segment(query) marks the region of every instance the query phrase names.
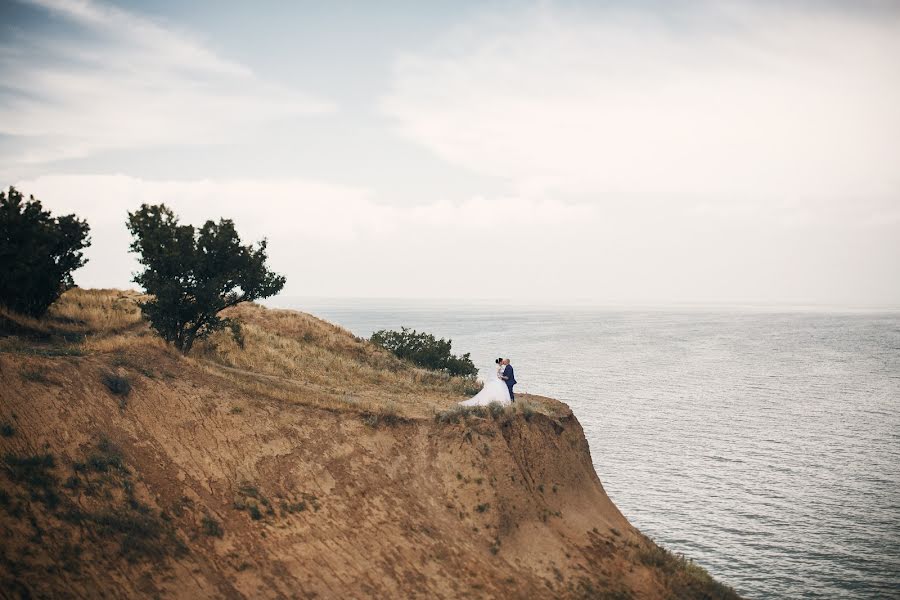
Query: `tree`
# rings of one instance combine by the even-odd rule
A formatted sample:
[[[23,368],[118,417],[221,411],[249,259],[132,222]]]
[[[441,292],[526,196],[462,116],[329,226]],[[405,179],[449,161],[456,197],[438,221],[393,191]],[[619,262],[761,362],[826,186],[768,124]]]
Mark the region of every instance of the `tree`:
[[[174,213],[163,204],[150,206],[145,204],[138,211],[128,214],[127,226],[134,237],[130,250],[140,255],[139,261],[145,268],[133,278],[154,298],[141,304],[141,309],[153,328],[169,343],[173,344],[185,355],[189,353],[195,341],[234,323],[217,315],[220,311],[243,302],[276,295],[287,281],[267,268],[266,240],[262,240],[256,248],[242,244],[231,220],[208,221],[197,231],[192,225],[180,225]]]
[[[451,353],[452,340],[437,339],[434,335],[410,329],[406,327],[401,327],[401,331],[385,330],[376,331],[370,338],[371,342],[388,350],[400,358],[425,368],[444,371],[451,375],[468,376],[474,377],[478,371],[470,358],[470,352],[457,357]]]
[[[15,311],[36,317],[43,315],[52,303],[56,301],[63,292],[74,286],[72,272],[87,263],[81,251],[90,245],[88,224],[72,215],[53,218],[50,212],[43,209],[40,201],[31,196],[25,202],[22,194],[11,186],[6,194],[0,190],[0,303]]]

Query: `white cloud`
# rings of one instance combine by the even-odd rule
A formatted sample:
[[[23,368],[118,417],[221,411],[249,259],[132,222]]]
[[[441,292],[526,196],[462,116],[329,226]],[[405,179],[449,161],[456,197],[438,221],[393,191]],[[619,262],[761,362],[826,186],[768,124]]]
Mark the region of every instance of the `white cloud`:
[[[511,18],[484,19],[457,30],[424,51],[403,56],[396,62],[393,86],[381,105],[407,136],[447,160],[475,171],[507,178],[522,194],[575,194],[601,198],[663,198],[675,203],[833,204],[869,202],[890,213],[900,200],[900,20],[894,15],[868,16],[849,12],[778,9],[770,5],[708,3],[664,18],[636,8],[576,14],[544,8]]]
[[[813,221],[798,239],[795,223],[776,223],[754,208],[738,209],[739,220],[703,205],[690,212],[662,203],[649,212],[644,206],[562,202],[531,197],[474,198],[404,207],[380,203],[369,190],[326,182],[298,180],[154,181],[119,175],[59,175],[18,182],[16,187],[39,198],[55,214],[74,212],[90,222],[93,240],[87,266],[74,274],[79,285],[126,287],[137,266],[128,249],[130,239],[124,224],[127,212],[144,203],[166,202],[187,223],[200,224],[207,219],[233,218],[245,243],[268,237],[272,268],[288,276],[286,295],[469,298],[514,298],[520,302],[588,298],[604,301],[699,301],[895,302],[900,296],[900,281],[884,274],[897,272],[900,226],[896,212],[891,220],[851,225],[837,221]]]
[[[245,243],[267,238],[273,266],[289,277],[287,293],[330,294],[431,296],[437,290],[464,292],[471,285],[482,285],[482,294],[502,295],[502,287],[483,284],[494,275],[491,265],[499,255],[542,253],[548,244],[564,245],[566,237],[591,227],[599,218],[594,207],[550,201],[509,198],[440,201],[425,205],[401,207],[376,202],[367,190],[330,183],[303,180],[153,181],[122,175],[58,175],[17,182],[17,188],[40,199],[55,214],[76,213],[91,225],[92,247],[87,251],[88,265],[76,273],[76,281],[83,286],[128,287],[130,275],[138,266],[128,251],[130,239],[125,226],[127,213],[145,203],[167,203],[185,223],[199,225],[207,219],[232,218]]]
[[[384,120],[363,110],[336,129],[330,120],[288,149],[268,149],[272,128],[257,127],[261,163],[282,152],[356,143],[345,131],[359,127],[380,160],[365,165],[366,152],[324,152],[316,166],[361,183],[253,176],[247,161],[228,179],[203,179],[203,165],[185,165],[193,181],[153,180],[126,175],[73,174],[61,175],[59,165],[39,165],[6,178],[57,213],[75,212],[89,220],[94,238],[89,265],[75,274],[83,286],[127,286],[136,265],[127,250],[126,212],[144,203],[170,203],[185,223],[232,217],[246,242],[268,237],[272,267],[288,276],[288,295],[495,298],[557,301],[579,297],[612,302],[723,301],[897,303],[900,298],[900,140],[900,69],[895,69],[900,48],[896,15],[880,19],[809,9],[805,13],[718,3],[661,17],[648,11],[595,9],[577,15],[546,8],[503,19],[479,19],[399,61],[381,106],[420,148],[481,175],[471,176],[458,169],[434,169],[431,182],[419,172],[400,199],[381,178],[364,179],[384,162],[388,173],[406,173],[425,163],[380,128]],[[274,116],[312,112],[329,107],[258,80],[244,66],[228,61],[191,36],[103,4],[40,2],[92,33],[87,43],[74,43],[59,35],[31,46],[13,43],[0,49],[3,70],[19,67],[21,87],[41,95],[0,95],[0,126],[24,134],[35,161],[109,148],[240,140],[239,131]],[[303,158],[284,163],[262,173],[301,173]],[[216,162],[228,153],[211,147],[208,161]],[[334,68],[354,69],[335,58]]]
[[[274,119],[300,115],[318,114],[334,110],[331,104],[294,90],[260,80],[245,66],[222,58],[192,36],[121,9],[89,1],[63,0],[34,0],[33,4],[65,20],[76,29],[71,37],[44,38],[42,31],[26,31],[0,48],[0,61],[6,90],[0,98],[0,133],[24,137],[15,155],[6,160],[24,164],[38,164],[58,159],[84,156],[105,149],[138,148],[167,144],[211,144],[230,138],[236,130]]]

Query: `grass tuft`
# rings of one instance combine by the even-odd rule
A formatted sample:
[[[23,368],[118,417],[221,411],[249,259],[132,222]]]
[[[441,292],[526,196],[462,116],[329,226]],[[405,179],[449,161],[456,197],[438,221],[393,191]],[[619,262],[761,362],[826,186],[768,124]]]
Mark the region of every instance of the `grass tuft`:
[[[209,515],[204,515],[201,522],[202,528],[205,535],[213,537],[222,538],[224,534],[221,524]]]
[[[532,406],[530,402],[524,400],[519,402],[520,410],[524,418],[529,423],[533,417],[535,413],[534,407]]]
[[[737,593],[731,588],[713,579],[707,571],[683,555],[677,555],[645,538],[645,543],[640,546],[637,551],[637,558],[639,562],[658,571],[674,597],[681,598],[706,598],[712,600],[739,600]]]
[[[25,369],[21,372],[21,376],[24,380],[36,383],[42,383],[46,384],[51,382],[42,368],[30,368],[29,369]]]
[[[52,472],[56,465],[53,455],[49,454],[42,454],[30,456],[19,456],[11,453],[5,455],[4,460],[5,471],[12,481],[22,484],[28,488],[32,499],[40,501],[50,508],[55,508],[59,503],[60,498],[57,492],[59,480]]]
[[[129,471],[125,464],[121,449],[104,436],[99,439],[96,451],[91,454],[87,459],[86,467],[98,473],[105,473],[114,471],[124,475],[128,475]],[[75,465],[75,470],[78,471],[81,465]]]
[[[123,376],[112,373],[105,373],[102,377],[102,381],[103,383],[111,393],[121,396],[127,396],[130,392],[132,388],[130,381],[126,376]]]

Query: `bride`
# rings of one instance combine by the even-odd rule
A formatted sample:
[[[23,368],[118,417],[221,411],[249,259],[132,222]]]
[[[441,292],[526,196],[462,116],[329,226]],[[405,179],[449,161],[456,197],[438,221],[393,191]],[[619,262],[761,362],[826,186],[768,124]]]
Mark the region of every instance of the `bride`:
[[[459,403],[462,406],[486,406],[494,402],[505,405],[510,403],[510,397],[508,388],[504,381],[500,379],[500,374],[504,366],[501,358],[496,359],[497,369],[496,376],[487,380],[479,393],[470,399]]]

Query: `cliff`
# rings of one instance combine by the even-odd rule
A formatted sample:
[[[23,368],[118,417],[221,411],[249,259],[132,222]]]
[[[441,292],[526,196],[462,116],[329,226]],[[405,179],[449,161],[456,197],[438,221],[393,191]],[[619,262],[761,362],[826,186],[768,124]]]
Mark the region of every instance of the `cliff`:
[[[0,311],[0,448],[4,457],[0,475],[0,589],[10,597],[335,598],[353,597],[620,598],[736,598],[693,563],[671,556],[632,527],[607,497],[594,469],[580,424],[566,405],[547,398],[524,397],[515,409],[460,412],[452,407],[469,392],[467,382],[413,368],[343,330],[305,314],[246,305],[232,312],[244,325],[240,338],[221,332],[186,359],[162,345],[140,320],[133,292],[72,290],[42,322]]]

